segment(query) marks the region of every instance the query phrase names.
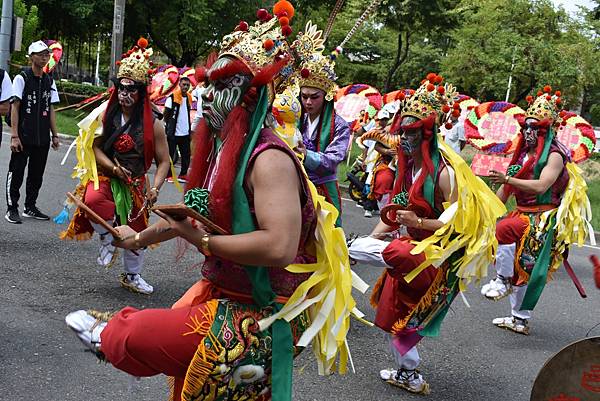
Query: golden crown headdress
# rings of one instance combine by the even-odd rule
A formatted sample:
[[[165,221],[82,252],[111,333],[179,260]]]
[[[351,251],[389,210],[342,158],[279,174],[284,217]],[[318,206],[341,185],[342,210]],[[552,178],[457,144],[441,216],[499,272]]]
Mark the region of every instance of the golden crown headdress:
[[[293,56],[286,38],[293,32],[289,24],[294,14],[294,7],[289,1],[280,0],[273,7],[273,16],[265,8],[257,11],[257,21],[251,27],[246,21],[241,21],[233,32],[222,39],[219,56],[230,56],[244,63],[253,75],[257,75],[261,70],[284,58],[289,58],[287,65],[280,71],[277,81],[281,82],[291,76],[293,72]]]
[[[542,91],[538,91],[535,99],[531,95],[526,98],[529,105],[528,109],[526,111],[525,118],[533,118],[539,121],[547,119],[552,121],[553,123],[557,121],[559,114],[560,104],[562,103],[561,92],[557,90],[553,95],[551,86],[546,85]]]
[[[421,120],[430,117],[432,113],[436,113],[436,122],[439,125],[447,121],[450,115],[460,115],[460,107],[458,103],[459,95],[456,89],[452,84],[448,83],[443,84],[443,78],[435,73],[431,73],[421,82],[421,86],[413,93],[407,96],[404,91],[399,93],[399,100],[403,101],[400,113],[400,118],[411,116]]]
[[[150,59],[153,53],[152,49],[148,47],[148,40],[144,38],[140,38],[135,46],[122,55],[122,59],[117,62],[118,67],[117,79],[128,78],[140,83],[147,84],[149,83],[153,74],[152,67],[153,63]]]
[[[337,86],[335,82],[337,78],[334,70],[335,66],[334,56],[323,56],[324,46],[323,30],[318,30],[317,26],[308,21],[306,25],[305,31],[298,34],[297,38],[292,45],[292,49],[296,54],[300,60],[300,64],[296,73],[295,79],[300,87],[312,87],[320,89],[324,91],[326,100],[333,100],[336,92]]]

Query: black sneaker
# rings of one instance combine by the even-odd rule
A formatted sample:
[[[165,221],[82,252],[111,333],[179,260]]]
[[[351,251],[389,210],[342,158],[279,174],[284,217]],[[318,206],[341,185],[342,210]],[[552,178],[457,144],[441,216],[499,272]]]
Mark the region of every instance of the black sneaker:
[[[13,209],[10,209],[6,212],[5,217],[6,221],[13,224],[22,224],[22,221],[20,216],[19,215],[18,210]]]
[[[29,218],[33,218],[39,220],[49,220],[49,216],[43,213],[38,209],[35,206],[30,208],[25,208],[22,214],[23,217]]]

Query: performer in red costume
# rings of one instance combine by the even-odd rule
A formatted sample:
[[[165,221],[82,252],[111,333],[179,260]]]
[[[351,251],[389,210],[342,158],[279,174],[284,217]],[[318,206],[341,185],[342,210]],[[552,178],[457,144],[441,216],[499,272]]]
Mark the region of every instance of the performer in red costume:
[[[149,208],[156,200],[170,166],[168,148],[162,122],[154,117],[147,90],[150,79],[149,73],[151,69],[150,58],[152,51],[146,39],[141,38],[119,63],[115,87],[101,115],[102,125],[101,133],[92,140],[92,149],[85,149],[91,162],[80,171],[87,170],[88,180],[82,181],[77,193],[88,207],[112,226],[116,219],[122,225],[128,225],[138,232],[145,229],[148,223]],[[99,235],[101,244],[97,261],[100,266],[109,267],[114,263],[117,255],[112,236],[101,224],[89,221],[82,209],[77,209],[67,230],[61,234],[61,239],[89,239],[95,230]],[[141,277],[144,259],[144,248],[134,252],[126,250],[123,257],[124,271],[120,276],[120,285],[134,292],[150,295],[155,289]],[[154,161],[158,162],[152,185],[148,182],[147,173]],[[79,149],[84,149],[81,137]]]
[[[295,11],[289,2],[281,0],[274,7],[274,18],[265,10],[258,10],[259,21],[252,26],[242,21],[234,32],[222,39],[219,57],[207,72],[207,87],[203,97],[203,118],[196,133],[196,150],[184,204],[207,217],[229,234],[216,235],[191,219],[177,221],[163,213],[160,222],[138,233],[125,225],[117,228],[125,239],[116,243],[121,248],[136,249],[179,236],[205,254],[201,279],[170,309],[139,310],[129,307],[113,315],[76,311],[66,317],[67,324],[91,350],[116,367],[136,376],[149,376],[162,373],[173,377],[172,398],[176,400],[270,400],[291,400],[293,357],[312,341],[322,375],[345,370],[349,355],[345,339],[354,302],[351,296],[352,279],[342,230],[334,227],[338,211],[317,194],[292,149],[271,130],[262,127],[280,83],[292,74],[292,53],[285,38],[290,32],[289,20]]]
[[[442,78],[430,73],[420,88],[404,102],[390,129],[391,134],[399,135],[397,173],[392,200],[393,206],[389,205],[382,210],[382,220],[368,237],[356,239],[349,248],[351,259],[386,268],[373,291],[371,302],[376,309],[375,324],[390,334],[390,347],[397,365],[396,369],[385,369],[380,372],[381,379],[410,392],[424,394],[429,393],[429,386],[417,369],[421,361],[416,346],[423,336],[435,336],[439,334],[440,325],[456,295],[470,279],[482,277],[487,269],[487,265],[493,258],[495,221],[506,210],[485,184],[473,175],[462,159],[437,137],[438,128],[452,107],[458,95],[452,85],[441,85]],[[399,236],[397,229],[399,225],[406,227],[407,235]],[[382,240],[391,236],[395,239],[388,243]]]

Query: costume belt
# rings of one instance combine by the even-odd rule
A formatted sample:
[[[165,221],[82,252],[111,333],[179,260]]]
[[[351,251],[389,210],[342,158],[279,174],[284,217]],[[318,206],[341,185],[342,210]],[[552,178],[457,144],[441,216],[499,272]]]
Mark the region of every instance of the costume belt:
[[[544,204],[544,205],[522,206],[518,206],[517,205],[516,210],[522,213],[537,213],[544,212],[555,209],[559,206],[555,205],[549,204]]]

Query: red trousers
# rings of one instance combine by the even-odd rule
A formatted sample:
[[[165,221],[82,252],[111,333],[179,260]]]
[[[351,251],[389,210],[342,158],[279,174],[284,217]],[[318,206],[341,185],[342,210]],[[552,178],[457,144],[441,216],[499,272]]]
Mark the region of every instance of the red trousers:
[[[106,221],[112,221],[115,217],[115,204],[111,188],[110,181],[106,180],[100,180],[98,190],[95,190],[93,181],[89,182],[86,187],[84,199],[84,203],[97,214]],[[139,216],[136,220],[130,223],[126,222],[121,222],[122,225],[128,225],[137,232],[144,230],[146,227],[146,223],[143,216]],[[134,204],[132,214],[135,216],[139,210]]]
[[[389,168],[385,168],[380,170],[375,173],[374,179],[373,194],[377,200],[381,200],[384,195],[392,192],[395,176],[394,171]]]
[[[523,236],[528,225],[517,213],[512,213],[496,223],[496,238],[499,244],[503,245],[515,243],[519,243]]]
[[[107,360],[115,367],[132,375],[141,377],[162,374],[175,377],[184,378],[191,361],[203,337],[197,334],[183,335],[192,331],[188,324],[192,316],[201,319],[205,303],[195,306],[172,309],[151,309],[139,310],[132,307],[126,307],[116,314],[109,322],[101,334],[101,349]]]
[[[437,269],[430,265],[409,283],[403,278],[409,273],[419,266],[425,259],[424,254],[413,255],[409,252],[416,246],[410,243],[411,239],[406,237],[394,240],[386,247],[382,254],[386,264],[394,268],[386,270],[386,276],[383,283],[376,312],[375,324],[384,330],[390,332],[393,324],[408,315],[426,293],[437,275]]]

